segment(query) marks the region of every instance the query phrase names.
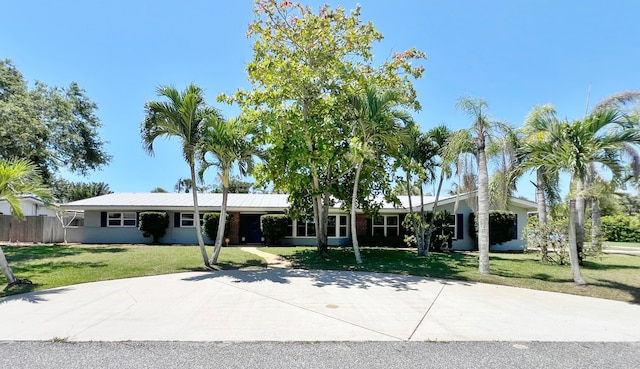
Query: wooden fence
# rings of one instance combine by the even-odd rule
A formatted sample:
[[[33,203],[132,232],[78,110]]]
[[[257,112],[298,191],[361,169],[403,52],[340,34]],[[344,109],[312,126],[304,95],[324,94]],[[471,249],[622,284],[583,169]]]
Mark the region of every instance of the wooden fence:
[[[64,237],[62,224],[56,217],[42,216],[27,216],[24,220],[20,220],[10,215],[0,215],[0,241],[9,242],[23,242],[48,243],[63,242]]]

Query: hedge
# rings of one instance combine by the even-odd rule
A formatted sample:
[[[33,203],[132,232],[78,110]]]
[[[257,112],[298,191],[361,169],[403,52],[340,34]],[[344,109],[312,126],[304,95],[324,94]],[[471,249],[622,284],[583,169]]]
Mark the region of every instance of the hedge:
[[[640,215],[626,216],[628,215],[615,215],[613,216],[604,216],[601,218],[602,222],[601,232],[604,240],[616,242],[640,242]]]
[[[203,231],[205,235],[215,242],[218,230],[219,223],[220,213],[205,213],[203,217]],[[226,217],[224,237],[228,237],[230,234],[230,227],[233,216],[228,214]]]
[[[147,237],[152,236],[152,243],[156,244],[159,243],[159,239],[164,236],[169,225],[169,218],[167,212],[141,212],[139,215],[138,229],[142,231],[144,236]]]
[[[280,214],[269,214],[260,216],[260,225],[262,234],[265,238],[267,245],[279,245],[282,239],[286,236],[288,228],[289,219],[286,215]]]
[[[489,244],[492,245],[500,244],[515,239],[514,228],[516,220],[516,216],[514,213],[501,211],[489,211]],[[477,226],[475,217],[475,213],[469,213],[469,224],[474,224],[474,227],[469,227],[469,234],[477,248]]]

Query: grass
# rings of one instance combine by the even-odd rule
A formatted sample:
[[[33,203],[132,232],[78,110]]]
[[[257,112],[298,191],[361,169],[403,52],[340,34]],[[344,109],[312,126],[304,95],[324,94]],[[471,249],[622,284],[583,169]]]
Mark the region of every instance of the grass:
[[[636,303],[640,303],[640,256],[609,254],[588,258],[581,270],[588,286],[578,286],[574,284],[569,266],[561,266],[540,263],[538,254],[530,253],[524,254],[490,253],[491,275],[480,275],[478,271],[477,253],[432,253],[426,258],[416,258],[415,251],[379,248],[366,248],[362,250],[363,266],[356,267],[352,250],[348,248],[338,248],[330,250],[330,260],[321,259],[316,256],[314,248],[302,247],[268,247],[260,250],[280,255],[290,261],[295,268],[309,269],[352,270],[403,274],[497,284],[624,301]]]
[[[26,246],[2,246],[16,277],[30,279],[34,285],[15,286],[7,290],[0,290],[0,297],[13,294],[46,289],[80,283],[134,277],[193,271],[205,271],[201,254],[197,246],[168,246],[122,245],[97,246],[85,245],[30,245]],[[251,266],[258,267],[266,267],[264,260],[257,256],[244,252],[237,248],[225,248],[220,255],[219,261],[222,268],[229,269]],[[6,280],[0,272],[0,285],[7,285]]]
[[[640,243],[630,242],[616,242],[606,241],[603,243],[605,248],[608,247],[614,247],[618,246],[627,247],[635,247],[640,248]]]

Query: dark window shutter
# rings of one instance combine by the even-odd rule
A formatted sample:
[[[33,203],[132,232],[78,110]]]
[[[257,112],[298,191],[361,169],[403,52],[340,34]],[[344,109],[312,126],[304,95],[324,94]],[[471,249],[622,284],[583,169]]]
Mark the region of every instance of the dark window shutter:
[[[175,228],[179,228],[180,226],[180,214],[179,212],[175,212],[174,215],[174,226]]]
[[[107,212],[101,212],[101,227],[106,227],[107,225]]]
[[[457,218],[456,223],[456,239],[458,240],[462,240],[464,237],[463,228],[464,230],[463,223],[463,214],[456,214]]]
[[[367,222],[366,235],[369,236],[373,234],[372,227],[372,218],[369,218],[369,216],[366,220]]]
[[[518,216],[517,214],[513,214],[515,215],[514,220],[513,235],[513,239],[518,239],[517,231],[518,227]]]
[[[136,224],[135,222],[136,227],[138,227],[140,219],[140,213],[142,212],[136,212]]]

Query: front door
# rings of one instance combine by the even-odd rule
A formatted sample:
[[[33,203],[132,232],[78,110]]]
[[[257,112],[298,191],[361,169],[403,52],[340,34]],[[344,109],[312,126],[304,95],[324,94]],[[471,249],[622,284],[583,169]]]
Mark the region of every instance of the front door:
[[[240,216],[240,236],[245,238],[245,242],[250,244],[253,243],[262,243],[262,234],[260,228],[260,214],[245,214]]]

